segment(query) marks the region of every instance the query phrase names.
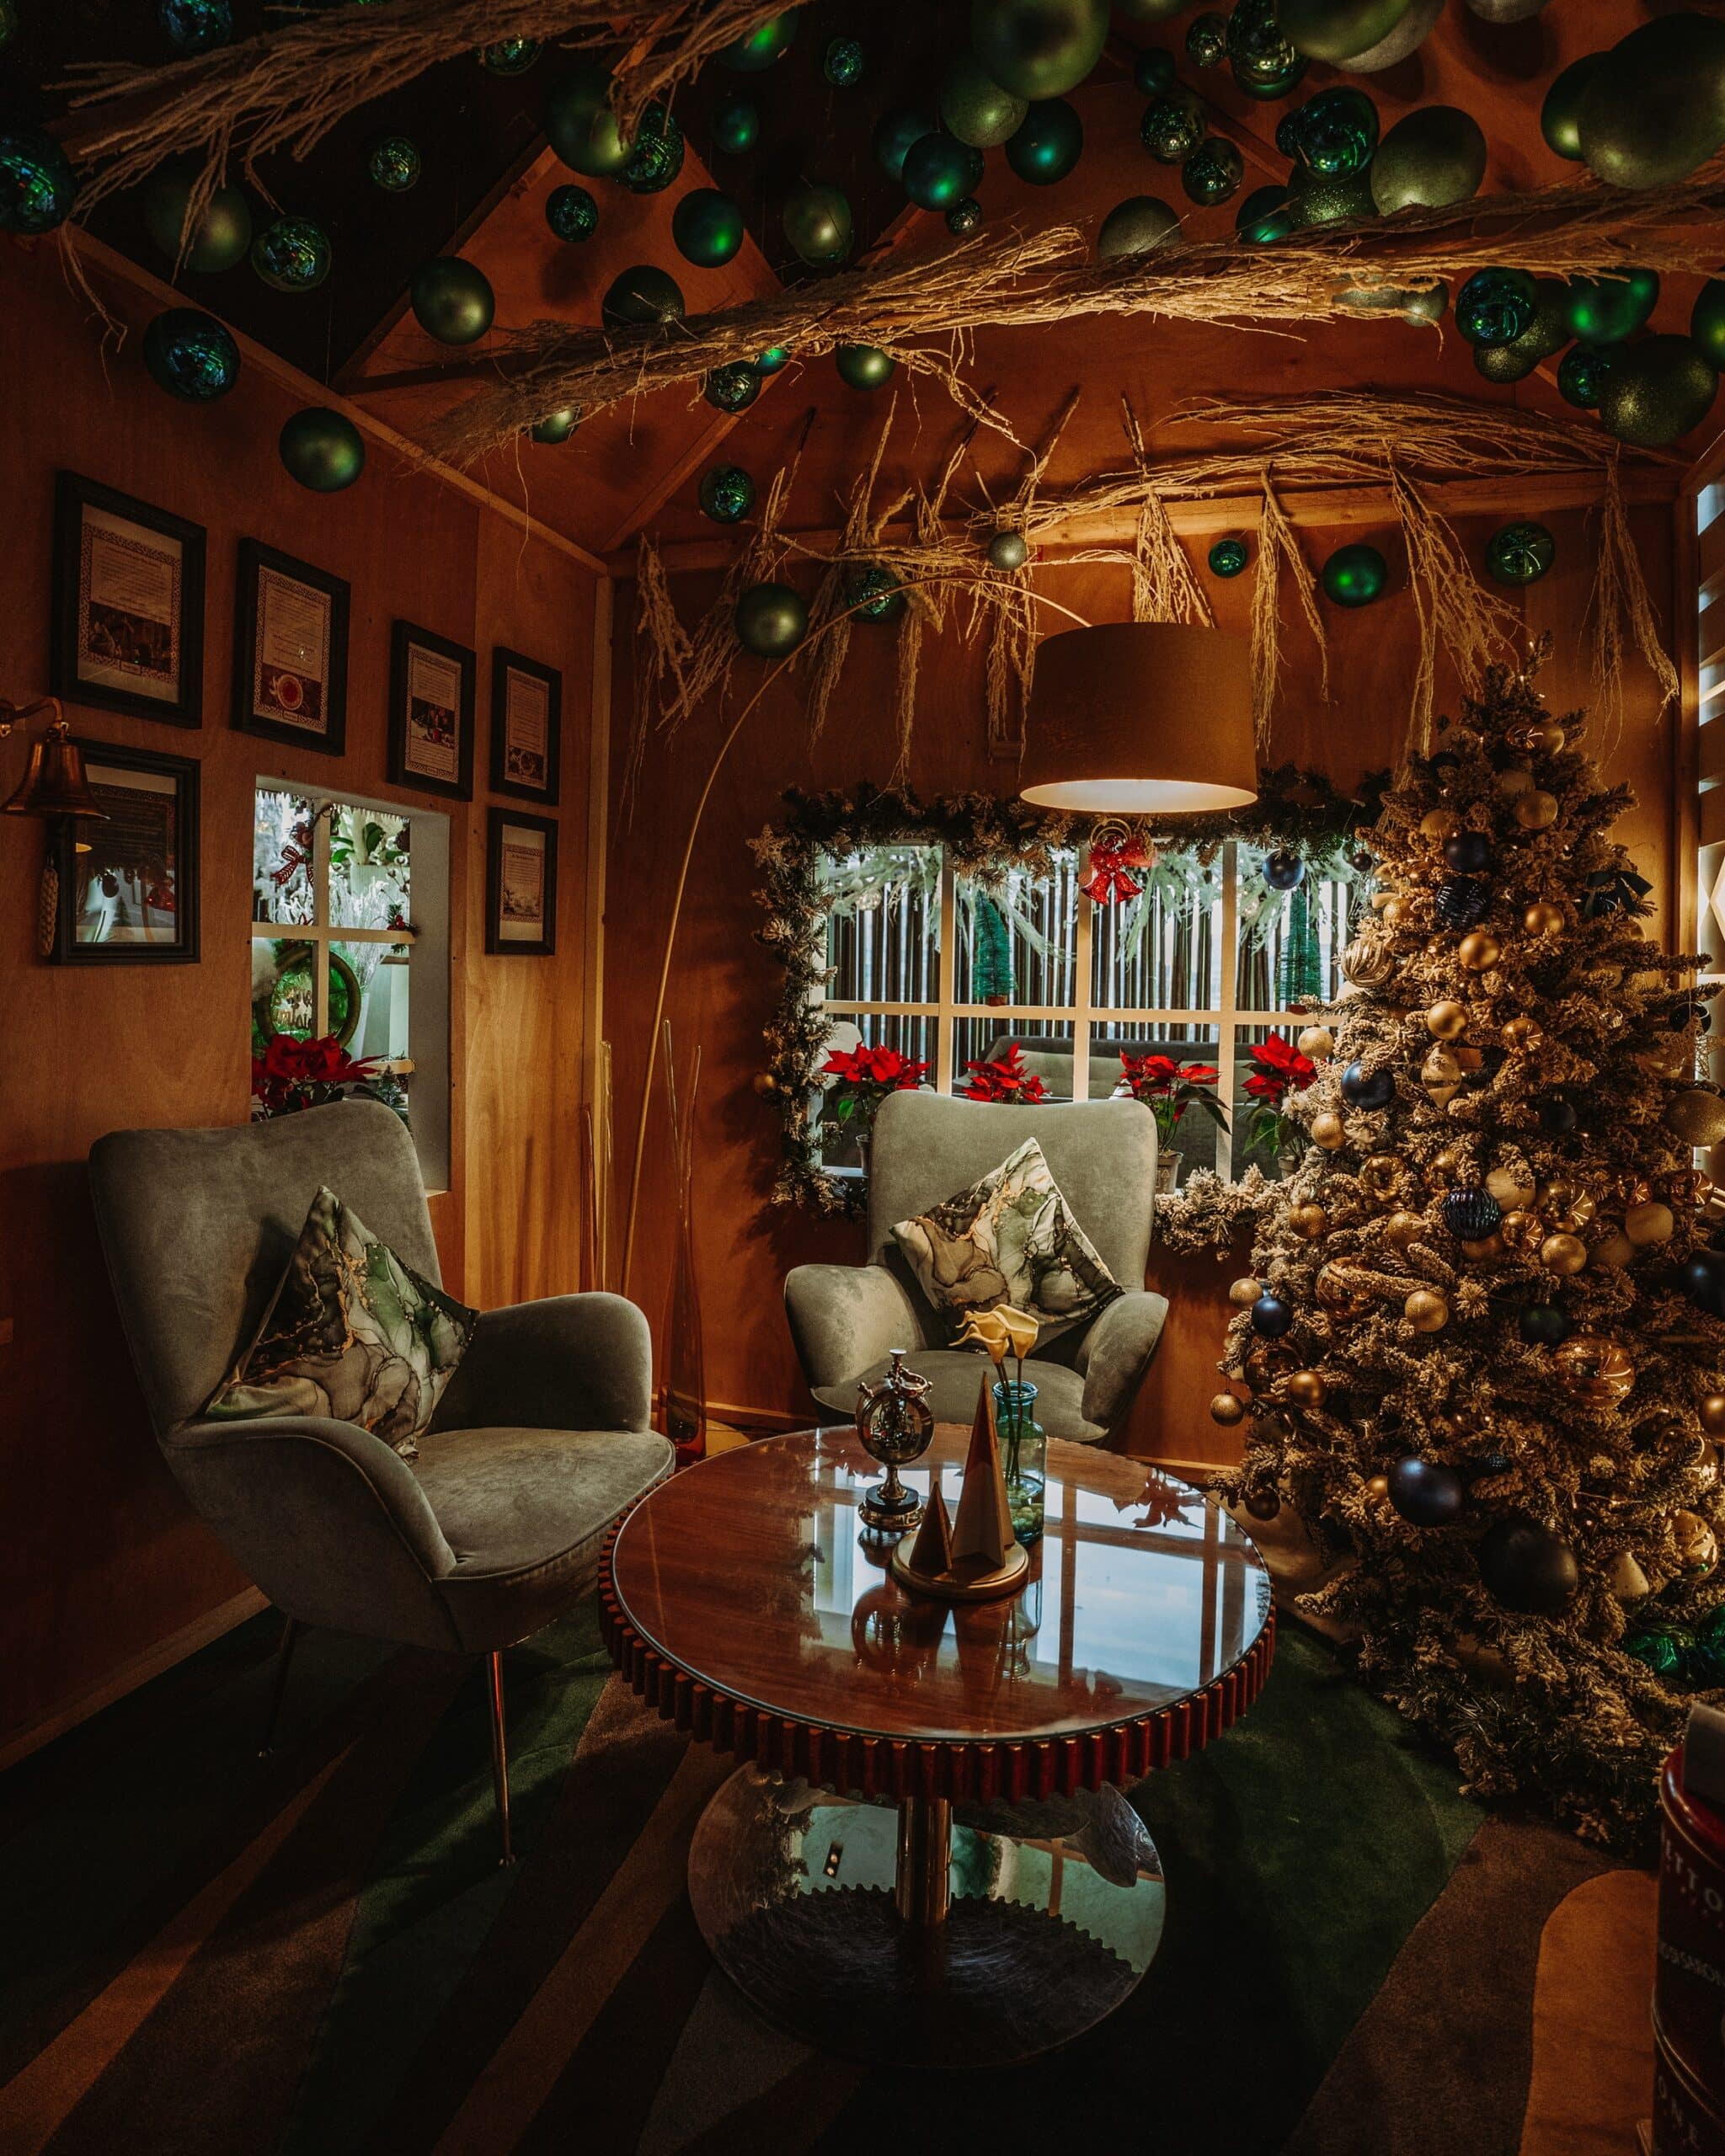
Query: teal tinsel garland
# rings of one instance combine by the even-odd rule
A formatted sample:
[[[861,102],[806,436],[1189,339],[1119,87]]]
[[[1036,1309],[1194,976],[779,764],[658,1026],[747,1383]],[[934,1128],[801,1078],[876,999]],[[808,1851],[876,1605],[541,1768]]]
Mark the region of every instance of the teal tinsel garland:
[[[973,911],[974,943],[972,993],[974,1001],[985,1001],[997,996],[1011,1001],[1015,987],[1010,930],[1005,916],[992,899],[980,890],[975,895]]]

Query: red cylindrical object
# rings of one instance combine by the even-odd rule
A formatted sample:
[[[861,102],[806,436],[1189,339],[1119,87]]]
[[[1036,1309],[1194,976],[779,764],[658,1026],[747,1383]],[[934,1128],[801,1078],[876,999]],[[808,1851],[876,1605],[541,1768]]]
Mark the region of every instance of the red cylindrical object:
[[[1680,1747],[1666,1762],[1662,1786],[1662,1841],[1658,1927],[1658,1955],[1653,2006],[1656,2047],[1656,2074],[1653,2145],[1655,2156],[1725,2156],[1725,1813],[1685,1790]]]

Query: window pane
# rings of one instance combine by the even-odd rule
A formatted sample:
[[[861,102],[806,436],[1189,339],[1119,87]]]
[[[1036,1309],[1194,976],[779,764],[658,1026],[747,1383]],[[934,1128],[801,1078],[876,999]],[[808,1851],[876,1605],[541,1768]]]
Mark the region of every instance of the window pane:
[[[932,1001],[937,996],[940,848],[932,846],[896,846],[874,848],[841,859],[822,856],[818,876],[827,912],[827,963],[834,971],[828,994],[833,1001]]]
[[[1167,1057],[1183,1070],[1216,1070],[1220,1035],[1215,1027],[1170,1023],[1108,1023],[1095,1027],[1090,1051],[1090,1097],[1108,1097],[1123,1079],[1122,1055]],[[1199,1102],[1188,1101],[1174,1119],[1172,1139],[1164,1144],[1181,1161],[1180,1182],[1195,1167],[1220,1168],[1226,1158],[1222,1134],[1215,1118]],[[1210,1099],[1217,1098],[1217,1080],[1193,1079]]]
[[[1263,877],[1264,850],[1242,843],[1238,848],[1240,880],[1236,1001],[1241,1009],[1276,1011],[1311,1001],[1332,1000],[1340,991],[1339,962],[1348,940],[1350,906],[1356,911],[1363,903],[1363,878],[1337,857],[1306,873],[1291,892],[1272,891]]]
[[[254,848],[254,921],[282,924],[309,924],[313,917],[311,868],[315,803],[281,789],[259,788],[255,794]]]
[[[870,1013],[857,1014],[830,1010],[825,1054],[852,1051],[861,1045],[895,1049],[911,1061],[928,1064],[927,1084],[933,1081],[937,1019]],[[861,1155],[855,1140],[854,1123],[839,1119],[831,1094],[836,1081],[821,1081],[810,1095],[809,1128],[821,1164],[828,1168],[861,1167]]]
[[[1076,1001],[1076,853],[1074,850],[1060,851],[1053,875],[1038,880],[1014,871],[1000,886],[990,889],[968,878],[956,880],[958,942],[955,958],[954,1001],[962,1003],[1070,1006]]]
[[[330,921],[342,927],[403,928],[410,926],[410,825],[409,818],[346,803],[334,803],[330,817]]]
[[[1095,907],[1092,916],[1092,1001],[1100,1009],[1218,1009],[1220,1001],[1222,855],[1204,866],[1192,854],[1172,852],[1160,856],[1152,869],[1140,873],[1145,888],[1138,897]]]
[[[1273,1140],[1273,1128],[1260,1111],[1267,1104],[1263,1097],[1247,1091],[1247,1082],[1253,1075],[1252,1049],[1274,1038],[1292,1052],[1302,1021],[1280,1026],[1242,1026],[1236,1029],[1233,1100],[1231,1118],[1235,1134],[1232,1170],[1236,1180],[1243,1175],[1248,1166],[1257,1165],[1268,1177],[1284,1178],[1304,1154],[1304,1134],[1294,1150],[1284,1156],[1277,1151]]]
[[[344,1020],[348,1008],[357,1006],[352,1033],[345,1045],[355,1059],[372,1056],[401,1059],[410,1055],[409,994],[411,945],[367,942],[334,945],[331,1009],[332,1030],[340,1031],[335,1011],[339,991]]]
[[[973,1060],[998,1061],[1007,1057],[1013,1045],[1019,1047],[1025,1071],[1043,1080],[1044,1100],[1070,1100],[1072,1097],[1072,1049],[1074,1027],[1071,1021],[1038,1021],[1028,1027],[1016,1027],[1003,1018],[980,1017],[953,1020],[953,1092],[964,1095],[971,1079],[967,1066]]]

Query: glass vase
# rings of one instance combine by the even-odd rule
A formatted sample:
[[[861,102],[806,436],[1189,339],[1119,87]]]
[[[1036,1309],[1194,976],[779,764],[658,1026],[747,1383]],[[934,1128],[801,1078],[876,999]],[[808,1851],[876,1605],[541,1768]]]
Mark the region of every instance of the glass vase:
[[[1015,1540],[1024,1547],[1034,1544],[1043,1534],[1047,1434],[1033,1414],[1039,1390],[1034,1384],[1022,1380],[1000,1380],[992,1386],[1008,1504]]]

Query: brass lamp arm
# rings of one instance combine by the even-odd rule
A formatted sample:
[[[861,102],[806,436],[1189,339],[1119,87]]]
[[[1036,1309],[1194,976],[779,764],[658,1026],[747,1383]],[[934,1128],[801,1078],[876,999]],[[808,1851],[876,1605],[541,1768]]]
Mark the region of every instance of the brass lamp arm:
[[[51,709],[54,715],[47,731],[62,735],[69,732],[69,723],[65,718],[60,699],[52,696],[44,696],[21,705],[0,697],[0,739],[7,738],[24,721],[45,709]]]

